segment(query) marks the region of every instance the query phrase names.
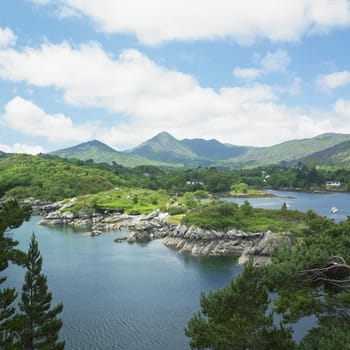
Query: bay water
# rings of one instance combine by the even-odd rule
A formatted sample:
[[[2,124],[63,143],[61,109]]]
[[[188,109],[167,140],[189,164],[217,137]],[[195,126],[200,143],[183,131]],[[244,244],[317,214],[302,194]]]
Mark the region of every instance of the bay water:
[[[113,243],[114,238],[127,235],[127,231],[105,233],[97,237],[84,236],[86,229],[80,230],[69,228],[50,227],[37,225],[41,217],[33,217],[19,228],[7,231],[7,235],[18,241],[20,250],[27,251],[32,232],[35,232],[43,258],[43,272],[47,275],[49,288],[55,298],[53,304],[63,301],[64,307],[61,317],[64,323],[61,336],[66,342],[66,350],[110,350],[114,349],[141,350],[177,350],[189,349],[188,340],[183,333],[188,320],[199,309],[200,293],[218,289],[226,284],[240,272],[241,268],[233,257],[197,258],[183,255],[162,245],[161,241],[157,240],[144,244]],[[284,192],[272,191],[277,197],[248,199],[253,206],[276,209],[281,207],[284,201],[291,208],[305,211],[311,208],[321,215],[330,217],[337,221],[344,220],[350,213],[350,193],[317,194],[297,192]],[[8,277],[7,285],[17,287],[19,291],[23,283],[24,269],[11,265],[6,272]],[[335,205],[339,210],[334,214],[330,214],[329,209]],[[246,199],[226,199],[241,203]]]

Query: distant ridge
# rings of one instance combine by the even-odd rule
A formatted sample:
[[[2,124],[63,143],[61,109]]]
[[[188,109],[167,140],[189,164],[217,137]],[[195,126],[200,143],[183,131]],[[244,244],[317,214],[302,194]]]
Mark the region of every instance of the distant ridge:
[[[345,153],[346,142],[350,140],[350,134],[327,133],[311,138],[287,141],[270,147],[256,147],[238,146],[219,142],[215,139],[207,140],[198,138],[179,140],[166,132],[161,132],[133,149],[120,152],[97,140],[87,142],[71,147],[50,153],[65,158],[75,158],[84,160],[92,159],[96,162],[116,163],[126,166],[148,165],[165,166],[219,166],[231,168],[252,167],[274,164],[279,164],[283,162],[296,162],[309,156],[316,157],[315,153],[326,151],[318,155],[319,161],[327,164],[329,156],[339,149],[325,151],[338,145],[340,151],[343,147]],[[344,164],[349,160],[345,157],[343,162],[340,161],[341,155],[337,162]],[[332,159],[335,163],[335,155]]]
[[[288,141],[269,147],[252,148],[240,156],[224,161],[224,164],[231,166],[257,166],[271,164],[278,164],[282,162],[296,161],[309,155],[326,149],[334,146],[345,141],[350,140],[350,134],[325,133],[312,138],[298,139]]]
[[[91,159],[95,162],[100,163],[110,163],[114,162],[125,166],[150,165],[162,165],[161,163],[144,158],[140,156],[132,155],[123,152],[119,152],[115,150],[109,146],[97,140],[93,140],[81,144],[60,150],[49,153],[64,158],[74,158],[82,160],[87,160]]]
[[[162,132],[129,151],[128,150],[129,154],[135,155],[142,156],[146,158],[163,162],[172,163],[186,163],[197,160],[200,157],[194,153],[191,149],[182,143],[167,132]]]
[[[228,144],[221,143],[215,139],[207,140],[197,138],[193,139],[185,139],[181,141],[181,143],[191,149],[197,156],[213,160],[221,160],[236,157],[242,155],[254,147],[236,146]]]
[[[317,152],[305,157],[300,159],[300,162],[304,164],[311,165],[315,166],[316,165],[342,166],[350,166],[350,140],[336,145],[321,151]]]

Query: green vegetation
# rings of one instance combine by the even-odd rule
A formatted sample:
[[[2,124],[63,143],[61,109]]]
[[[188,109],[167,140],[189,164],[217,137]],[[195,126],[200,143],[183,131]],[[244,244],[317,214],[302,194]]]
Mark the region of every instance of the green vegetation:
[[[226,287],[214,292],[201,296],[201,310],[189,320],[185,334],[191,338],[191,346],[194,350],[207,348],[220,350],[233,349],[281,349],[326,350],[349,349],[350,340],[348,331],[350,324],[350,238],[350,219],[338,224],[309,212],[307,216],[307,227],[295,246],[276,252],[271,265],[255,269],[251,264],[245,267],[243,273]],[[292,326],[305,316],[314,316],[317,322],[298,343],[291,339]],[[277,315],[283,321],[278,328],[273,321]]]
[[[18,243],[10,238],[5,236],[4,233],[7,228],[14,228],[20,226],[24,220],[29,218],[29,208],[20,208],[16,201],[9,201],[0,204],[0,271],[2,275],[0,279],[0,349],[13,349],[15,335],[12,326],[13,319],[15,315],[15,308],[13,304],[17,296],[17,294],[14,288],[3,288],[2,285],[6,280],[6,276],[4,274],[10,262],[20,265],[23,264],[25,259],[24,254],[15,248]]]
[[[64,158],[74,158],[85,161],[92,161],[100,163],[110,163],[108,164],[117,163],[126,166],[153,165],[161,166],[162,165],[166,165],[159,162],[142,157],[143,156],[128,154],[123,152],[119,152],[101,142],[96,140],[83,143],[66,149],[58,150],[49,154],[54,155]]]
[[[221,201],[214,201],[199,206],[191,210],[183,217],[182,222],[188,226],[192,225],[206,229],[212,229],[222,231],[230,229],[240,229],[249,232],[261,232],[271,230],[274,232],[286,232],[301,233],[305,227],[307,214],[298,211],[286,210],[282,208],[281,210],[268,210],[257,208],[252,208],[247,201],[239,207],[236,203]]]
[[[101,212],[107,211],[112,212],[119,212],[129,214],[147,214],[158,208],[164,207],[168,202],[169,198],[165,191],[159,190],[160,191],[155,191],[143,189],[127,188],[115,188],[112,190],[103,192],[93,195],[87,195],[78,197],[73,205],[65,210],[67,211],[76,212],[81,211],[90,212],[94,211]]]
[[[231,170],[212,167],[200,167],[192,169],[161,169],[151,165],[132,168],[126,168],[114,162],[110,164],[104,163],[95,163],[91,160],[64,159],[54,156],[42,155],[38,156],[22,155],[12,155],[0,159],[0,195],[20,199],[31,197],[50,200],[59,200],[87,194],[93,194],[119,187],[140,188],[155,190],[162,189],[173,195],[180,195],[188,192],[205,191],[211,193],[230,194],[248,196],[264,196],[264,187],[280,189],[325,190],[350,190],[350,169],[309,167],[305,165],[287,166],[273,166],[251,169]],[[340,181],[340,187],[326,187],[326,181]]]
[[[177,164],[177,163],[192,162],[200,158],[192,151],[192,150],[184,145],[168,133],[166,132],[162,132],[151,139],[143,143],[130,151],[130,154],[141,156],[150,159],[162,162]]]
[[[59,341],[59,332],[63,324],[61,320],[56,317],[63,309],[63,305],[59,304],[55,307],[51,309],[52,293],[48,292],[47,279],[45,275],[41,272],[42,268],[42,259],[34,233],[33,233],[27,255],[25,281],[22,288],[21,301],[19,305],[20,312],[15,318],[16,330],[19,338],[18,349],[40,349],[63,350],[65,346],[65,341]]]
[[[50,305],[52,298],[51,294],[47,290],[46,277],[41,272],[42,259],[39,252],[37,243],[34,236],[27,255],[15,248],[19,243],[4,235],[6,228],[14,228],[20,226],[24,220],[29,218],[30,212],[28,207],[19,207],[17,201],[8,201],[0,204],[0,270],[2,273],[0,280],[0,348],[6,350],[19,349],[17,350],[40,349],[64,349],[64,342],[58,342],[58,333],[62,325],[61,321],[56,319],[56,315],[63,309],[61,304],[52,310]],[[20,313],[17,312],[14,303],[17,297],[17,291],[13,288],[3,288],[2,285],[6,280],[6,270],[10,262],[27,268],[22,296],[19,306]]]
[[[254,148],[237,157],[222,161],[222,165],[233,167],[256,167],[264,165],[265,166],[273,164],[279,164],[282,162],[298,161],[302,158],[317,152],[322,151],[341,143],[342,142],[349,141],[350,136],[347,134],[343,134],[325,133],[327,134],[320,135],[313,138],[298,140],[293,140],[269,147]]]
[[[220,143],[215,140],[193,139],[178,140],[166,132],[162,132],[131,150],[119,152],[95,140],[62,150],[51,153],[67,158],[77,158],[83,160],[91,159],[96,162],[112,163],[113,161],[124,166],[149,165],[166,166],[170,167],[177,166],[213,166],[230,168],[255,167],[264,165],[279,164],[283,162],[296,162],[321,151],[325,151],[337,145],[350,140],[350,135],[330,133],[303,140],[293,140],[269,147],[246,147]],[[329,163],[331,157],[337,164],[346,165],[349,160],[342,161],[345,152],[330,150],[328,159],[316,157],[326,164],[334,164],[333,160]]]
[[[14,197],[18,199],[31,197],[43,199],[57,200],[88,193],[95,193],[110,189],[123,183],[119,176],[111,172],[86,166],[78,166],[59,159],[49,159],[38,156],[22,155],[14,155],[9,157],[0,159],[0,196],[5,194],[9,197]]]
[[[276,328],[273,324],[273,313],[268,311],[270,301],[268,291],[261,281],[261,272],[249,265],[240,276],[239,276],[227,286],[215,292],[211,292],[207,295],[202,293],[200,302],[201,306],[201,312],[197,313],[189,320],[185,333],[191,339],[190,344],[192,349],[211,349],[222,350],[237,349],[270,350],[288,350],[295,349],[295,345],[291,338],[291,331],[281,326]]]

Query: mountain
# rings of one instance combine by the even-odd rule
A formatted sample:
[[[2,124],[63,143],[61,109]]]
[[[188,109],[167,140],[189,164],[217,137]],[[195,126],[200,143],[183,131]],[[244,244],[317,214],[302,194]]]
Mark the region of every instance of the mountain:
[[[226,166],[232,166],[236,167],[245,166],[251,166],[251,167],[270,164],[277,164],[283,162],[296,161],[314,153],[319,152],[343,142],[350,140],[350,134],[326,133],[315,137],[288,141],[270,147],[252,148],[240,156],[223,161]]]
[[[175,138],[167,132],[161,132],[149,140],[148,140],[135,148],[127,152],[132,155],[142,156],[146,158],[162,162],[173,163],[190,163],[195,162],[201,160],[201,157],[199,156],[188,147]]]
[[[49,153],[64,158],[76,158],[82,160],[86,160],[91,159],[98,163],[106,162],[107,163],[112,163],[113,161],[124,166],[151,165],[164,165],[162,164],[140,156],[127,154],[123,152],[119,152],[115,150],[107,145],[97,140],[86,142],[75,146],[60,150]]]
[[[321,160],[326,164],[328,159],[341,164],[346,164],[347,160],[345,156],[342,162],[341,157],[341,151],[346,152],[346,142],[350,140],[350,134],[343,134],[327,133],[311,138],[287,141],[270,147],[247,147],[221,143],[217,140],[191,139],[178,140],[166,132],[162,132],[131,150],[120,152],[96,140],[88,142],[62,150],[50,153],[61,157],[76,158],[83,160],[92,159],[96,162],[114,162],[126,166],[148,165],[165,166],[177,166],[181,165],[192,166],[221,166],[230,168],[253,167],[272,164],[278,164],[282,162],[297,162],[311,156]],[[335,146],[334,150],[322,153]],[[339,152],[338,157],[333,152]],[[322,155],[316,155],[319,151]]]
[[[299,160],[304,164],[313,165],[318,165],[341,166],[350,166],[350,141],[345,141],[334,146],[326,149],[322,151],[316,152]]]
[[[194,152],[197,156],[205,158],[209,160],[221,160],[241,156],[254,147],[239,146],[235,146],[230,144],[224,144],[214,139],[208,140],[198,138],[193,139],[185,139],[180,142],[186,146]]]

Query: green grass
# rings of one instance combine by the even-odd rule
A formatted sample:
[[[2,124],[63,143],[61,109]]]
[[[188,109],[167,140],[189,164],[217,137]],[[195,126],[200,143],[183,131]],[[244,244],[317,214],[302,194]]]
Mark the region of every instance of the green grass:
[[[212,229],[221,231],[225,231],[231,229],[240,229],[246,232],[261,232],[269,230],[276,232],[285,232],[302,233],[306,226],[306,214],[298,211],[280,210],[268,210],[257,208],[252,208],[247,202],[239,207],[236,203],[232,203],[220,201],[216,201],[203,204],[198,207],[191,210],[182,218],[182,223],[188,226],[192,225],[206,229]]]
[[[65,209],[65,211],[77,212],[82,211],[90,212],[93,211],[108,211],[119,212],[129,214],[147,214],[159,208],[164,207],[169,200],[169,197],[165,191],[155,191],[143,189],[129,188],[115,188],[112,190],[103,192],[93,195],[89,195],[78,197],[76,203],[71,207]]]

